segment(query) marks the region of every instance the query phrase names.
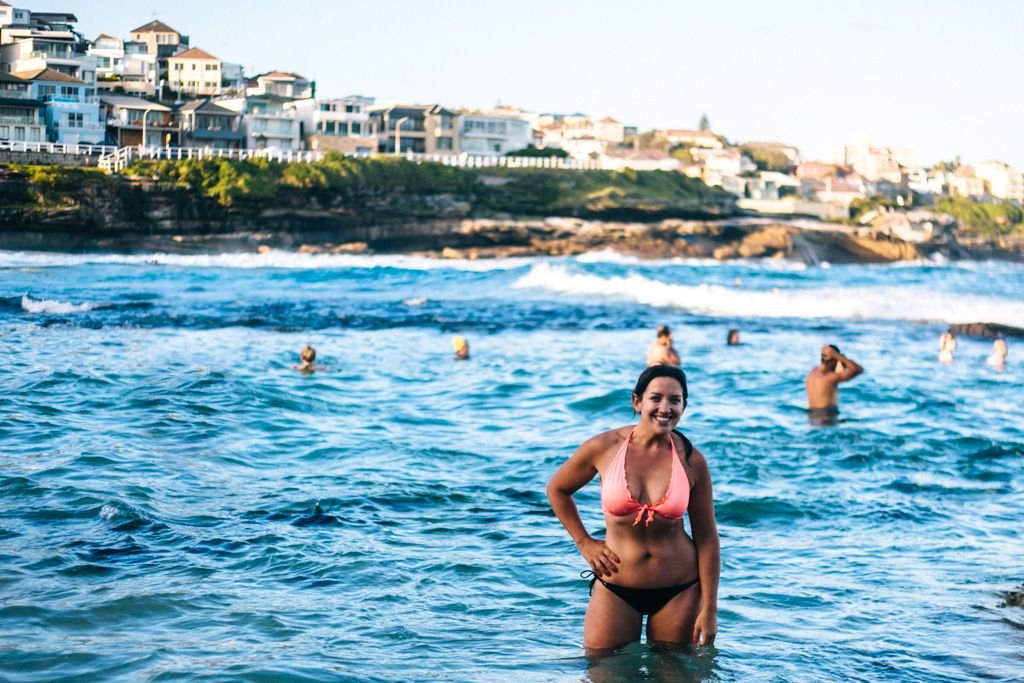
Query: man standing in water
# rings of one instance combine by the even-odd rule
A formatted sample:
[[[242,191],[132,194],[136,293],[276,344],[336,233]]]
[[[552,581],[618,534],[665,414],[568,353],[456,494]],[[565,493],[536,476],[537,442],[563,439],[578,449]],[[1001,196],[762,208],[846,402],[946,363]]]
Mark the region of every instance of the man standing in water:
[[[834,416],[838,411],[838,384],[852,379],[863,372],[863,367],[841,354],[839,348],[834,345],[826,345],[821,348],[820,364],[809,372],[805,384],[809,408],[812,416]],[[841,363],[842,369],[836,367]]]
[[[648,350],[646,364],[648,367],[661,364],[675,366],[680,366],[680,359],[673,346],[671,332],[668,326],[662,325],[657,330],[657,338],[651,345]]]

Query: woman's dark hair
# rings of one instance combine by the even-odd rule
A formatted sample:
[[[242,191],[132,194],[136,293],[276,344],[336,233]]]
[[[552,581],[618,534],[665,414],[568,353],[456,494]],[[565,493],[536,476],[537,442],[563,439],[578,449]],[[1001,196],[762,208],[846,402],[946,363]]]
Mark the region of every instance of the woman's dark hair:
[[[652,380],[659,377],[666,377],[674,379],[680,384],[682,390],[683,406],[687,405],[688,393],[685,373],[680,368],[670,365],[659,364],[648,367],[640,374],[633,391],[633,396],[640,400]],[[693,451],[693,445],[684,434],[678,430],[673,430],[683,441],[685,456],[688,463]]]

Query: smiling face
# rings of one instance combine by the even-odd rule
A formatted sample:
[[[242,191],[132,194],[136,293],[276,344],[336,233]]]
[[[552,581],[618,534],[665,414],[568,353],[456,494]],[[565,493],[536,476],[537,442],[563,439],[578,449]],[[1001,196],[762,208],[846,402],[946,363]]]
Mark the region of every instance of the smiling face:
[[[641,422],[645,423],[657,433],[669,433],[677,426],[685,407],[682,386],[677,380],[671,377],[656,377],[650,381],[641,398],[633,395],[633,409],[641,415]]]

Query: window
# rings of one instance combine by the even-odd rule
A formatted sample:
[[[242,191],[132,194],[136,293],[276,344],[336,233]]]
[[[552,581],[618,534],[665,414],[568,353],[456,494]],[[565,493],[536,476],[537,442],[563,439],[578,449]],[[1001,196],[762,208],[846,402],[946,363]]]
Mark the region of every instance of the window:
[[[174,69],[175,71],[179,71],[183,70],[184,65],[181,63],[175,63],[174,65]]]
[[[196,70],[197,65],[193,62],[191,65],[191,70]]]
[[[219,66],[218,64],[206,64],[205,66],[205,70],[208,71],[217,71]]]
[[[14,129],[14,137],[15,141],[25,141],[25,128],[22,126],[16,126]]]
[[[0,139],[8,139],[10,136],[10,126],[0,126]]]
[[[326,134],[334,135],[336,131],[336,125],[334,121],[327,121],[326,123],[325,130]]]
[[[357,122],[353,122],[351,125],[351,135],[361,135],[361,123]]]
[[[67,97],[76,97],[79,93],[79,89],[74,86],[61,86],[61,95]]]
[[[68,113],[68,128],[82,128],[84,125],[84,114],[80,113]]]
[[[451,137],[439,137],[436,141],[436,145],[437,149],[442,150],[451,150],[453,149]]]

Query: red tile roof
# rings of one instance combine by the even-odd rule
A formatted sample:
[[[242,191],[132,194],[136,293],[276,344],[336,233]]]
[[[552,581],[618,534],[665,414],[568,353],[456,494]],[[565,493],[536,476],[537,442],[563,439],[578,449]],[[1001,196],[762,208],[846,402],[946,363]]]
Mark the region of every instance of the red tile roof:
[[[176,54],[171,57],[173,59],[203,59],[220,61],[218,58],[198,48],[192,48]]]

